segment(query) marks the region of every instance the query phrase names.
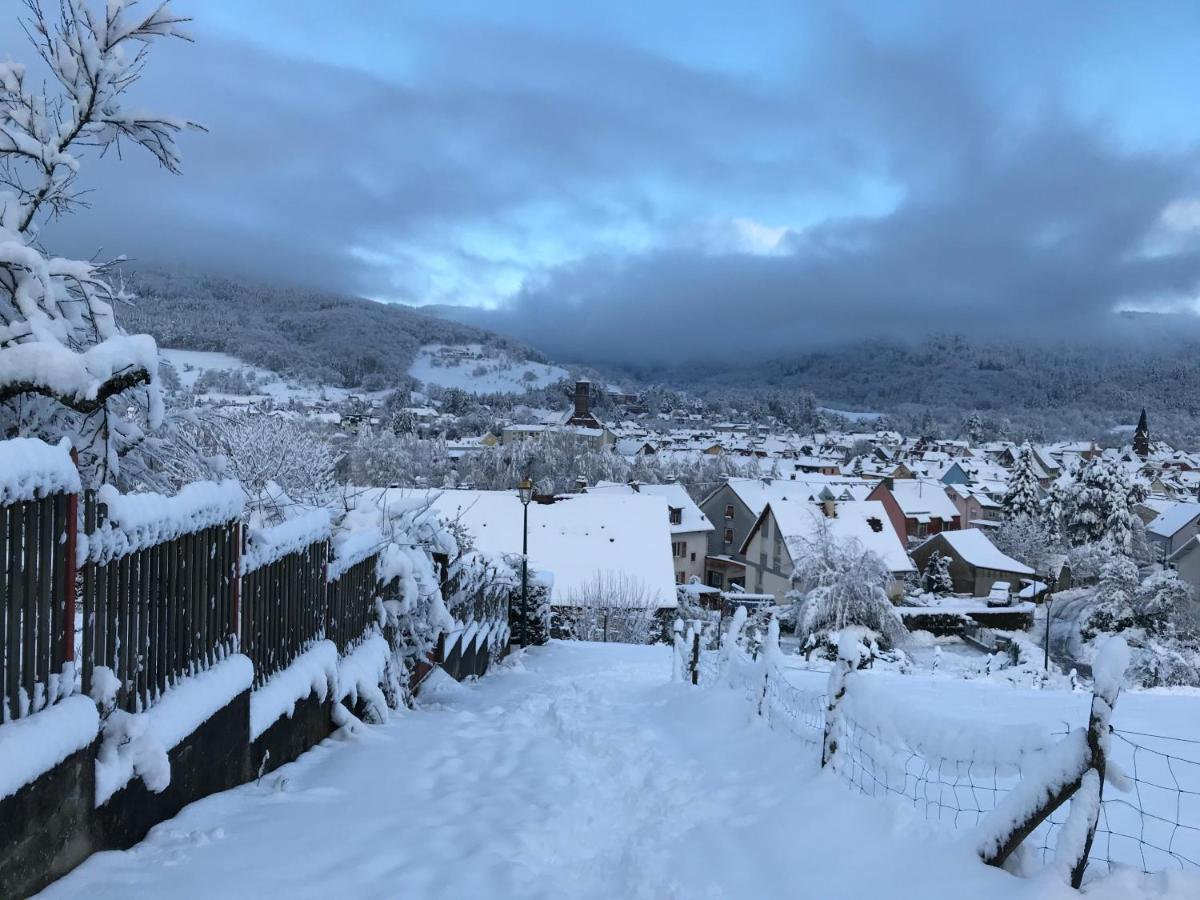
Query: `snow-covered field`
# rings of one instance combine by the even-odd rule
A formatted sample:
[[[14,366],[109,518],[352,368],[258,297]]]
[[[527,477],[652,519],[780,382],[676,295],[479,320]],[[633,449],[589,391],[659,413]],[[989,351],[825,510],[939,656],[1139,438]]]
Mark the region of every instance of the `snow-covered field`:
[[[388,391],[365,392],[327,385],[304,384],[292,379],[287,379],[277,373],[246,363],[237,357],[225,353],[164,348],[159,348],[160,357],[170,364],[179,377],[182,387],[190,391],[206,370],[238,372],[257,380],[256,392],[250,395],[215,393],[203,393],[201,397],[218,402],[245,403],[269,398],[278,404],[285,404],[292,399],[303,402],[313,402],[318,400],[343,401],[352,395],[366,399],[383,397]]]
[[[818,768],[810,748],[752,719],[740,693],[668,684],[671,651],[660,647],[551,643],[475,685],[461,686],[443,678],[424,694],[422,709],[352,735],[343,732],[262,781],[202,800],[153,830],[146,841],[129,851],[99,854],[45,892],[47,897],[170,897],[741,898],[1037,898],[1079,897],[1049,874],[1025,880],[982,865],[963,841],[934,832],[909,809],[856,795]],[[1140,878],[1102,881],[1088,890],[1092,898],[1185,897],[1198,882]]]
[[[411,376],[426,384],[459,389],[476,394],[503,393],[520,393],[532,388],[539,388],[568,377],[568,372],[561,367],[529,361],[516,361],[502,351],[485,349],[480,344],[449,347],[438,345],[427,345],[422,347],[409,371]]]

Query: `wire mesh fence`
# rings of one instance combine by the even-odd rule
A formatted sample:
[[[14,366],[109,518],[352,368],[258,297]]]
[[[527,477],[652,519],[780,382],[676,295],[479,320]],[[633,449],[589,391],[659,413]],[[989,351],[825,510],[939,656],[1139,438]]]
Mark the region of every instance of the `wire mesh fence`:
[[[1112,783],[1105,788],[1096,835],[1089,856],[1089,879],[1124,867],[1151,873],[1174,869],[1200,872],[1200,740],[1113,728],[1108,757]],[[837,712],[836,733],[838,748],[833,769],[852,789],[872,798],[888,798],[912,807],[926,822],[948,831],[971,833],[1024,776],[1034,771],[1040,752],[1031,752],[1019,761],[953,758],[907,744],[891,729],[844,704]],[[785,670],[772,669],[761,659],[755,660],[739,648],[724,659],[715,651],[700,659],[700,685],[724,685],[742,693],[769,724],[815,747],[814,762],[818,760],[826,721],[827,694],[823,691],[803,690],[788,681]],[[1044,864],[1053,862],[1058,837],[1070,808],[1064,804],[1026,840],[1027,852]],[[1047,748],[1067,737],[1070,727],[1067,722],[1049,732]]]

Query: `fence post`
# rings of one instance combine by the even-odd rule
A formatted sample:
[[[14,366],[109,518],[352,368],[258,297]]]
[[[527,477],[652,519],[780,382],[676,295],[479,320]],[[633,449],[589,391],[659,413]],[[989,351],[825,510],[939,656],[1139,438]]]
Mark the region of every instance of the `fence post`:
[[[673,624],[673,654],[671,682],[683,681],[683,670],[685,654],[685,649],[683,635],[683,625],[682,620],[676,618]]]
[[[78,494],[73,493],[68,496],[67,509],[67,529],[65,549],[64,608],[63,631],[63,661],[75,663],[75,622],[77,598],[76,593],[77,562],[76,555],[78,528]],[[76,450],[71,449],[77,465]]]
[[[698,685],[700,650],[700,630],[693,633],[691,663],[691,684]]]
[[[821,767],[831,763],[838,748],[837,739],[837,728],[838,708],[846,693],[849,675],[856,670],[861,658],[863,648],[856,634],[848,629],[844,629],[839,639],[837,659],[829,677],[826,717],[822,747]]]
[[[1081,886],[1098,824],[1107,766],[1112,714],[1130,659],[1129,648],[1122,637],[1109,638],[1100,650],[1093,667],[1094,684],[1087,736],[1088,768],[1080,779],[1080,787],[1072,799],[1070,814],[1061,834],[1056,856],[1060,853],[1066,858],[1057,861],[1064,870],[1070,865],[1070,884],[1077,889]],[[1071,842],[1082,837],[1081,841],[1072,847]]]

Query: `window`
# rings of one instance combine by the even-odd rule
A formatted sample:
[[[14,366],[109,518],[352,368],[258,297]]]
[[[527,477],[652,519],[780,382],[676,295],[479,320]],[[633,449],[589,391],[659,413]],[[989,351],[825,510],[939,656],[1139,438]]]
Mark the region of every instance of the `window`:
[[[681,558],[685,558],[687,554],[687,546],[686,542],[672,542],[672,549],[673,557],[678,559]]]
[[[680,525],[682,522],[682,508],[669,507],[669,521],[671,525]]]
[[[682,571],[677,571],[675,574],[677,584],[684,584],[686,580],[686,573]]]
[[[735,515],[734,505],[730,504],[725,507],[725,512],[724,517],[727,519],[733,519]]]
[[[734,543],[734,532],[732,528],[726,528],[724,531],[724,543],[727,545]]]

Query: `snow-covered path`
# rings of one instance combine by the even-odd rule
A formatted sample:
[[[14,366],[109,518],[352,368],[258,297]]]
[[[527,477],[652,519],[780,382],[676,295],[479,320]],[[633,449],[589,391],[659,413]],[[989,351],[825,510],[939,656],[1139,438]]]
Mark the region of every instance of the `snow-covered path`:
[[[442,680],[426,697],[424,708],[356,735],[336,737],[259,782],[194,803],[129,852],[99,854],[45,892],[50,897],[126,898],[131,897],[709,898],[1078,898],[1048,876],[1026,881],[978,864],[966,846],[930,838],[923,824],[900,810],[851,794],[841,783],[815,769],[812,749],[750,721],[746,703],[731,693],[666,684],[671,658],[665,648],[557,643],[532,651],[523,662],[469,687]]]

